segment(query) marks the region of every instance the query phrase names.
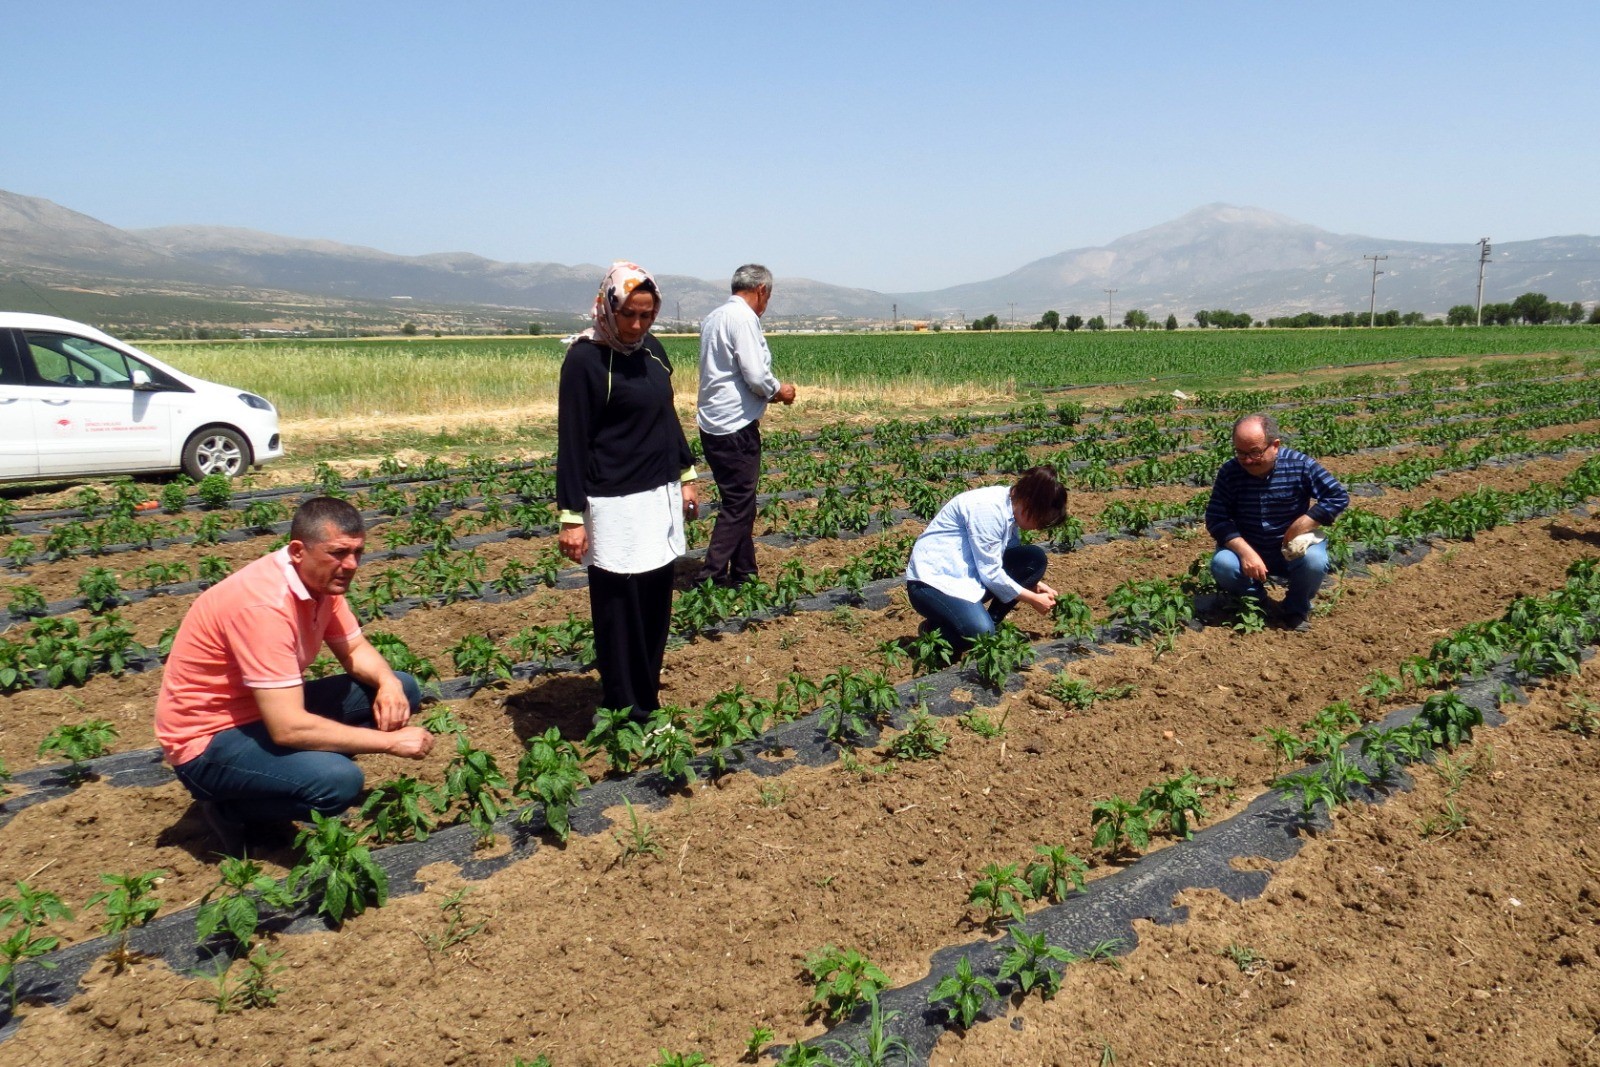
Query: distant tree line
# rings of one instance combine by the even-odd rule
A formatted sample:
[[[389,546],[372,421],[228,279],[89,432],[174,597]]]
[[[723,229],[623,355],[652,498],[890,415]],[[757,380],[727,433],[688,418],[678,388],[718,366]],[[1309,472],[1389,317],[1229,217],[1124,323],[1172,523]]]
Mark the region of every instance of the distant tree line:
[[[1484,304],[1482,310],[1482,322],[1487,325],[1496,325],[1562,323],[1578,323],[1584,319],[1585,312],[1581,302],[1566,303],[1549,300],[1544,293],[1528,292],[1509,303]],[[1449,325],[1472,325],[1477,323],[1477,311],[1473,305],[1456,305],[1449,310],[1445,319]],[[1600,323],[1600,303],[1589,317],[1590,323]]]
[[[1049,330],[1053,332],[1063,328],[1071,332],[1087,327],[1091,329],[1104,329],[1104,320],[1098,317],[1088,323],[1079,315],[1072,314],[1062,317],[1057,310],[1047,310],[1031,328],[1035,330]]]
[[[1234,312],[1227,309],[1197,310],[1193,319],[1200,328],[1216,327],[1221,329],[1238,328],[1249,328],[1253,323],[1253,316],[1246,312]]]
[[[1403,314],[1393,308],[1373,314],[1367,311],[1324,314],[1307,312],[1285,317],[1274,317],[1266,320],[1266,326],[1282,328],[1335,327],[1365,327],[1372,323],[1378,326],[1390,326],[1443,325],[1442,319],[1429,320],[1421,312],[1408,312]]]
[[[1477,309],[1474,305],[1462,304],[1451,307],[1444,319],[1430,319],[1420,312],[1401,313],[1392,309],[1378,312],[1375,317],[1368,312],[1348,312],[1326,315],[1308,312],[1289,317],[1268,318],[1266,326],[1285,328],[1322,327],[1364,327],[1374,320],[1376,326],[1409,326],[1430,325],[1469,326],[1478,323]],[[1584,320],[1585,312],[1582,302],[1567,303],[1549,300],[1545,294],[1529,292],[1508,303],[1485,304],[1482,309],[1483,325],[1496,325],[1577,323]],[[1591,323],[1600,324],[1600,313],[1588,316]]]
[[[1192,317],[1198,328],[1241,329],[1264,325],[1279,328],[1395,326],[1451,326],[1472,325],[1477,322],[1477,309],[1472,304],[1452,307],[1444,319],[1426,317],[1421,311],[1400,312],[1392,309],[1377,312],[1353,311],[1326,314],[1313,312],[1255,320],[1250,313],[1221,309],[1199,310]],[[1577,323],[1586,319],[1583,303],[1552,301],[1544,294],[1529,292],[1508,303],[1485,304],[1482,309],[1483,325]],[[1097,315],[1087,321],[1075,313],[1064,316],[1054,309],[1046,311],[1031,327],[1035,330],[1104,330],[1107,326],[1104,317]],[[1134,308],[1125,313],[1121,326],[1133,330],[1158,328],[1145,310]],[[998,330],[999,318],[992,314],[972,321],[969,330]],[[1179,329],[1177,315],[1169,314],[1161,326],[1168,331]],[[1600,325],[1600,303],[1587,316],[1588,323]]]
[[[1175,331],[1178,327],[1178,322],[1175,314],[1169,314],[1163,324],[1159,324],[1154,320],[1142,309],[1133,308],[1124,313],[1123,326],[1128,329],[1137,330],[1163,328],[1168,331]]]

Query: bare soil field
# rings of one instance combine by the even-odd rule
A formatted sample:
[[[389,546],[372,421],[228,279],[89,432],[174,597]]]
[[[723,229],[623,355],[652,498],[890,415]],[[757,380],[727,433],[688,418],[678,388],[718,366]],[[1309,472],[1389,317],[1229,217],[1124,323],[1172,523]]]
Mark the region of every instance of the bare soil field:
[[[1568,565],[1600,551],[1600,520],[1566,515],[1508,525],[1324,589],[1312,632],[1240,634],[1220,625],[1182,633],[1170,649],[1119,644],[1077,661],[1036,663],[990,712],[1006,732],[989,740],[946,720],[952,742],[936,761],[896,763],[864,750],[858,766],[793,767],[772,778],[737,770],[640,813],[660,851],[627,856],[624,811],[609,810],[616,832],[572,836],[475,882],[447,863],[424,870],[421,887],[330,931],[274,938],[284,962],[277,1007],[218,1015],[212,983],[151,960],[123,969],[97,964],[64,1007],[26,1006],[0,1053],[13,1063],[504,1063],[545,1053],[556,1067],[656,1063],[663,1048],[733,1065],[754,1026],[771,1027],[780,1043],[824,1035],[799,963],[825,943],[860,948],[899,986],[924,977],[935,950],[986,935],[966,896],[983,865],[1023,861],[1046,842],[1095,860],[1091,880],[1124,868],[1092,848],[1091,804],[1187,770],[1235,784],[1206,803],[1209,822],[1229,817],[1266,789],[1278,770],[1260,736],[1348,699],[1370,720],[1417,694],[1380,704],[1357,694],[1370,670],[1392,671],[1462,624],[1497,617],[1513,598],[1559,588]],[[1600,1064],[1600,743],[1560,728],[1583,700],[1600,700],[1600,669],[1589,663],[1581,675],[1550,682],[1451,757],[1456,779],[1418,766],[1415,789],[1375,806],[1343,810],[1293,858],[1272,864],[1267,892],[1244,902],[1206,891],[1185,895],[1186,923],[1138,925],[1139,944],[1115,963],[1074,965],[1058,997],[995,1007],[1005,1017],[941,1039],[932,1063]],[[0,829],[0,885],[19,880],[59,893],[80,915],[51,929],[70,942],[95,935],[104,916],[80,910],[104,873],[164,869],[163,914],[193,905],[216,879],[209,839],[181,786],[118,787],[92,781],[66,796],[25,808]],[[888,608],[802,613],[673,648],[664,677],[664,698],[695,707],[735,682],[766,696],[788,672],[878,667],[876,646],[914,633],[917,617],[894,596]],[[39,739],[56,723],[100,716],[118,725],[118,749],[145,748],[159,671],[7,696],[0,710],[0,756],[13,771],[32,766]],[[581,738],[599,690],[591,674],[560,674],[490,686],[453,705],[475,743],[509,765],[528,737],[552,725]],[[1101,544],[1051,558],[1050,584],[1083,595],[1100,615],[1111,588],[1128,579],[1179,575],[1209,548],[1204,536],[1167,536]],[[588,610],[583,590],[548,590],[508,602],[418,609],[379,625],[432,657],[467,633],[505,634]],[[1419,490],[1357,501],[1374,512],[1487,484],[1509,489],[1562,476],[1579,461],[1564,458],[1444,477]],[[1045,690],[1061,671],[1100,687],[1132,686],[1131,695],[1074,711]],[[819,567],[872,543],[870,539],[761,550],[765,572],[793,556]],[[155,598],[123,610],[147,643],[182,614],[184,598]],[[370,783],[404,771],[437,780],[447,752],[422,765],[362,758]],[[476,933],[444,948],[448,895],[461,890]],[[43,564],[29,580],[67,588],[83,563]],[[294,860],[286,846],[259,857],[279,877]],[[1465,817],[1448,833],[1432,829],[1448,804]],[[510,541],[494,551],[534,555],[543,545]],[[1095,494],[1074,494],[1074,512],[1098,510]],[[1186,500],[1194,490],[1161,489],[1147,498]],[[1356,480],[1368,456],[1333,470]],[[1015,620],[1042,637],[1042,622],[1022,612]]]

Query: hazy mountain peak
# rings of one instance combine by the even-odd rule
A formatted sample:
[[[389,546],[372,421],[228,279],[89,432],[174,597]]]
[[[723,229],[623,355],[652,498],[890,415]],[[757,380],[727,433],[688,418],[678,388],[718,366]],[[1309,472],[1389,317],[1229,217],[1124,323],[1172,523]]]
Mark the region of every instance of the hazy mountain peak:
[[[1198,241],[1222,238],[1234,241],[1244,236],[1251,240],[1259,240],[1269,235],[1290,236],[1300,239],[1316,235],[1332,235],[1325,231],[1281,214],[1254,207],[1232,205],[1218,202],[1199,207],[1175,219],[1116,239],[1106,247],[1120,249],[1131,245],[1168,244],[1191,244]]]
[[[1367,307],[1373,281],[1369,254],[1387,255],[1378,285],[1378,306],[1436,314],[1476,296],[1477,256],[1472,244],[1433,244],[1337,234],[1261,208],[1215,202],[1097,247],[1075,249],[1029,263],[1002,277],[922,293],[881,293],[800,279],[782,280],[775,318],[868,322],[888,319],[970,319],[992,313],[1026,324],[1048,309],[1088,316],[1108,313],[1115,322],[1130,308],[1186,321],[1200,307],[1250,311],[1260,318],[1306,310],[1334,312]],[[46,276],[133,280],[158,289],[164,281],[189,280],[228,292],[218,299],[237,301],[239,287],[314,295],[322,299],[389,302],[396,296],[453,307],[544,310],[582,317],[592,304],[599,265],[496,262],[466,251],[407,256],[326,240],[284,237],[245,228],[191,225],[124,231],[43,199],[0,191],[0,267]],[[1535,289],[1555,300],[1594,300],[1600,296],[1600,238],[1575,236],[1497,245],[1485,291],[1485,300],[1502,301]],[[727,282],[665,275],[671,319],[691,322],[727,298]]]
[[[107,259],[131,262],[145,267],[163,262],[169,270],[178,267],[166,253],[137,236],[43,198],[30,197],[0,190],[0,263],[12,261],[68,268],[83,268]]]
[[[127,231],[175,254],[209,253],[221,251],[278,254],[293,252],[402,258],[380,250],[322,239],[306,239],[277,235],[242,227],[191,225],[173,225]]]

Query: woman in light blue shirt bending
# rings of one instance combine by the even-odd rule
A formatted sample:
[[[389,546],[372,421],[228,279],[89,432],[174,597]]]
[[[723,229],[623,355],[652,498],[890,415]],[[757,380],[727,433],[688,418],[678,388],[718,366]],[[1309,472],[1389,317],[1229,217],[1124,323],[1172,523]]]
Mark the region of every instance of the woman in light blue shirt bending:
[[[910,603],[927,621],[927,627],[942,632],[958,656],[970,647],[972,637],[992,631],[1020,600],[1042,615],[1052,612],[1058,592],[1043,582],[1048,557],[1040,546],[1020,544],[1020,530],[1045,530],[1058,524],[1066,517],[1067,491],[1053,466],[1038,466],[1023,473],[1014,486],[989,486],[960,493],[944,505],[913,546],[906,575]]]

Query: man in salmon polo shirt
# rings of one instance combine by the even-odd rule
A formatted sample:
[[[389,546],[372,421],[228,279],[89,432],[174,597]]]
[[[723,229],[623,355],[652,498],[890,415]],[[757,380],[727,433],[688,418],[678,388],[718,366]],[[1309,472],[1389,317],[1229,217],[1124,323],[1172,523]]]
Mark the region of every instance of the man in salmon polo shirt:
[[[249,826],[341,813],[355,803],[365,779],[351,755],[380,752],[420,760],[432,749],[433,734],[407,723],[420,704],[420,689],[412,675],[395,672],[363,635],[344,598],[364,550],[365,530],[359,511],[344,500],[320,496],[302,502],[292,518],[289,544],[239,570],[198,597],[182,621],[167,662],[156,708],[155,732],[167,762],[199,804],[225,855],[241,856]],[[306,683],[302,674],[325,643],[347,672]]]

